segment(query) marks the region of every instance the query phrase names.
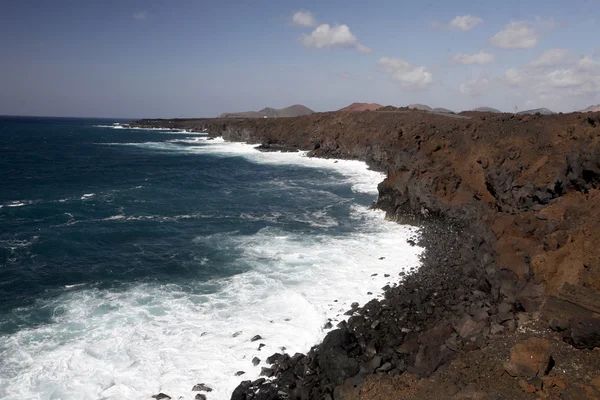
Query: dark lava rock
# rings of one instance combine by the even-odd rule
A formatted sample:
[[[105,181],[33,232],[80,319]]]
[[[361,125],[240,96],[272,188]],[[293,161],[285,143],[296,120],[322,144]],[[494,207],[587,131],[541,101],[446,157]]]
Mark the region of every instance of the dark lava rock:
[[[231,400],[247,400],[246,392],[251,388],[252,382],[249,380],[240,383],[233,392],[231,398]]]
[[[258,347],[258,351],[262,351],[260,350],[267,345],[264,345],[266,344],[260,343]]]
[[[579,349],[583,349],[587,348],[592,350],[596,347],[600,347],[600,318],[586,317],[579,317],[570,319],[570,335],[567,339],[573,346]]]
[[[348,351],[356,341],[355,336],[346,329],[337,329],[327,334],[321,346],[317,357],[319,365],[322,369],[327,377],[333,384],[338,385],[343,383],[345,379],[349,378],[355,375],[359,372],[359,363],[348,355]]]
[[[237,371],[235,374],[235,376],[240,376],[245,374],[245,371]]]
[[[415,360],[415,366],[423,375],[427,376],[434,372],[441,364],[451,359],[455,355],[444,344],[451,335],[453,331],[451,324],[446,323],[437,326],[420,334],[419,337],[420,347]]]
[[[285,358],[285,356],[284,354],[276,353],[267,358],[266,361],[267,364],[274,364]]]
[[[258,357],[254,357],[252,360],[252,362],[253,366],[257,366],[261,361]]]
[[[251,342],[257,341],[262,339],[263,338],[259,335],[255,335],[255,336],[251,338]]]
[[[463,339],[468,339],[475,336],[479,335],[483,330],[486,326],[486,321],[481,321],[477,322],[477,321],[466,315],[455,327],[457,334]]]
[[[168,395],[163,393],[161,393],[151,396],[153,398],[157,400],[168,400],[172,398]]]
[[[239,336],[242,332],[243,331],[239,331],[235,332],[232,336],[235,337]]]
[[[196,400],[207,400],[207,397],[203,394],[195,394],[197,395],[193,398]]]
[[[212,392],[213,390],[213,389],[203,383],[199,383],[201,384],[196,384],[192,389],[192,391],[199,391]]]

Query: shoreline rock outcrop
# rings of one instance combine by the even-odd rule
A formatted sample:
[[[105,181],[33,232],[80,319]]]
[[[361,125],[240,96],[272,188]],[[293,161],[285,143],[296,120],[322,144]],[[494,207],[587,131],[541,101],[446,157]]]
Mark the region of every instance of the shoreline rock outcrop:
[[[352,311],[351,315],[306,355],[280,355],[274,358],[270,371],[275,380],[241,383],[232,399],[325,398],[353,398],[376,399],[370,383],[378,376],[381,388],[405,375],[434,378],[456,368],[458,360],[482,353],[517,335],[525,341],[537,334],[527,327],[535,325],[540,332],[559,339],[574,352],[592,352],[591,360],[600,358],[597,351],[600,322],[600,113],[548,115],[479,114],[464,118],[416,112],[326,113],[282,120],[247,119],[243,120],[145,120],[134,122],[139,127],[165,127],[207,132],[211,136],[222,136],[227,140],[260,144],[267,149],[302,149],[317,157],[359,159],[388,175],[379,185],[379,197],[375,206],[385,211],[388,219],[415,222],[423,226],[421,244],[427,248],[421,268],[397,285],[386,289],[384,299],[372,301]],[[522,371],[519,366],[504,368],[509,352],[498,350],[495,364],[520,393],[546,393],[534,378],[567,382],[551,386],[560,392],[579,384],[595,395],[594,376],[584,381],[576,377],[538,374],[517,380],[510,372]],[[409,390],[426,390],[427,385],[402,377]],[[510,354],[510,360],[517,360],[528,347],[523,345]],[[474,388],[457,385],[455,396]],[[556,364],[564,359],[549,355]],[[578,357],[565,350],[570,360]]]

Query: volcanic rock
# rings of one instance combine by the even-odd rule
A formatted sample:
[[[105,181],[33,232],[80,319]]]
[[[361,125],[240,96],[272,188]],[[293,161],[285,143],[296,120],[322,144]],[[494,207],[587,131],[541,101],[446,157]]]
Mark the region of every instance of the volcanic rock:
[[[570,337],[568,337],[568,341],[575,347],[581,349],[587,348],[591,350],[596,347],[600,347],[600,318],[586,317],[578,317],[570,319]]]
[[[521,343],[517,343],[511,350],[510,355],[510,360],[504,364],[504,368],[511,376],[518,377],[534,377],[544,374],[549,365],[550,357],[550,343],[547,339],[539,338],[530,338]]]
[[[200,384],[196,384],[192,389],[192,391],[201,391],[212,392],[213,390],[213,389],[203,383],[198,383]]]

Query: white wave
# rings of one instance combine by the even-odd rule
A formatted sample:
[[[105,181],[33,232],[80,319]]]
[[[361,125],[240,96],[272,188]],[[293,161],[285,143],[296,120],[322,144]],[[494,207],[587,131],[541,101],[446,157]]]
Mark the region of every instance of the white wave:
[[[170,216],[152,215],[128,216],[121,214],[108,217],[101,220],[105,221],[140,221],[147,220],[170,221],[176,221],[192,219],[208,218],[212,216],[210,215],[198,213],[192,213],[194,214],[189,214]]]
[[[184,129],[172,128],[150,128],[132,127],[126,124],[115,123],[111,125],[93,125],[93,127],[102,128],[119,129],[136,130],[153,131],[157,131],[175,133],[194,133]]]
[[[309,168],[324,168],[335,171],[347,179],[337,183],[342,184],[350,184],[353,191],[377,195],[377,185],[385,178],[385,174],[368,169],[364,162],[355,160],[342,160],[308,157],[306,151],[290,152],[261,152],[256,150],[257,145],[234,142],[227,142],[221,137],[209,139],[209,138],[198,140],[199,146],[181,146],[172,141],[166,142],[120,143],[104,143],[110,145],[136,146],[150,149],[172,151],[184,153],[206,153],[225,156],[240,155],[256,163],[278,165],[298,165]]]
[[[418,235],[418,229],[385,221],[383,213],[355,205],[351,216],[358,222],[356,232],[344,235],[310,235],[288,232],[271,226],[249,236],[241,236],[236,231],[195,238],[195,242],[235,249],[243,253],[235,263],[240,269],[248,271],[229,278],[205,282],[190,281],[183,287],[176,285],[138,284],[125,291],[102,290],[91,288],[69,290],[46,305],[57,310],[52,323],[0,337],[0,398],[77,399],[85,398],[122,399],[146,399],[153,394],[163,392],[182,400],[193,399],[192,385],[202,382],[215,389],[209,395],[209,399],[228,399],[240,380],[257,378],[266,358],[284,347],[288,353],[305,352],[328,332],[323,327],[329,318],[336,324],[355,301],[363,304],[375,296],[381,296],[381,287],[399,280],[398,274],[419,266],[420,247],[410,247],[405,240]],[[138,146],[159,146],[174,151],[244,156],[254,162],[268,164],[289,164],[336,170],[355,191],[373,194],[384,175],[367,169],[364,163],[356,161],[338,161],[305,157],[305,153],[260,153],[253,146],[208,139],[199,146],[181,146],[174,143],[128,144]],[[306,222],[334,224],[338,221],[326,219],[327,213],[312,213],[295,217]],[[140,218],[160,218],[160,216],[127,216],[121,214],[110,217],[116,221]],[[274,214],[241,216],[247,218],[279,218]],[[258,356],[263,362],[255,367],[250,360]],[[211,260],[203,258],[200,263],[210,268]],[[264,338],[252,343],[250,338],[258,334]],[[235,377],[236,371],[246,371],[242,377]],[[259,352],[259,343],[266,346]]]
[[[127,217],[123,215],[115,215],[102,219],[105,221],[123,220],[125,220]]]
[[[243,250],[240,260],[251,267],[249,271],[229,278],[208,282],[190,282],[186,288],[176,285],[140,284],[122,292],[94,289],[69,290],[47,305],[57,310],[52,323],[0,338],[3,356],[0,362],[0,399],[44,398],[77,399],[88,398],[121,399],[145,399],[161,391],[177,399],[193,399],[192,385],[202,382],[214,388],[210,399],[227,399],[240,380],[257,378],[266,358],[284,347],[288,353],[305,352],[327,334],[323,327],[330,317],[335,325],[354,300],[363,303],[374,297],[367,292],[380,293],[381,287],[398,279],[398,274],[418,265],[419,248],[408,246],[406,239],[416,234],[416,229],[384,221],[382,213],[355,206],[354,217],[362,221],[362,229],[348,236],[306,236],[268,227],[251,236],[220,235],[211,238],[199,237],[197,241],[215,241]],[[255,367],[250,360],[258,356],[263,362]],[[264,338],[254,343],[249,340],[257,334]],[[235,377],[236,371],[246,371],[242,377]],[[260,342],[266,346],[258,351]]]
[[[79,283],[81,284],[77,284],[65,285],[64,288],[69,289],[80,287],[84,286],[86,284],[84,283]]]
[[[15,250],[19,248],[23,248],[28,247],[35,243],[39,238],[39,236],[32,236],[31,238],[27,240],[11,239],[0,240],[0,247],[2,247],[7,248],[11,250]]]
[[[95,196],[97,194],[93,193],[88,193],[90,194],[83,194],[80,199],[83,200],[89,199]]]
[[[5,206],[10,207],[21,207],[31,203],[24,202],[18,201],[17,202],[13,202],[11,203],[5,204]]]

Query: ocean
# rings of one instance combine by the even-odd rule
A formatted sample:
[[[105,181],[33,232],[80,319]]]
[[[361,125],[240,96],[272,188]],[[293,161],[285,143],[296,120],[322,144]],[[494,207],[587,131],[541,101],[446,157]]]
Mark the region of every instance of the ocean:
[[[117,120],[54,118],[0,117],[0,399],[147,399],[160,392],[182,400],[195,398],[191,387],[200,382],[213,388],[207,399],[227,399],[240,380],[257,379],[267,357],[276,352],[306,352],[327,334],[330,319],[334,328],[354,302],[364,303],[382,294],[382,287],[399,281],[399,273],[417,270],[421,248],[408,245],[407,239],[418,236],[418,229],[384,220],[384,213],[370,209],[383,175],[356,161],[309,158],[305,153],[263,153],[246,144],[209,140],[206,135],[182,131],[127,129]],[[256,366],[251,362],[255,356],[262,361]]]

